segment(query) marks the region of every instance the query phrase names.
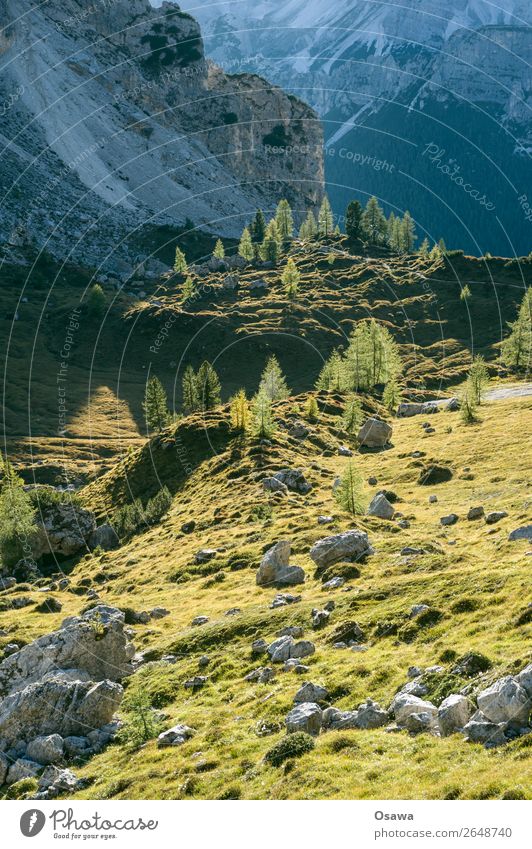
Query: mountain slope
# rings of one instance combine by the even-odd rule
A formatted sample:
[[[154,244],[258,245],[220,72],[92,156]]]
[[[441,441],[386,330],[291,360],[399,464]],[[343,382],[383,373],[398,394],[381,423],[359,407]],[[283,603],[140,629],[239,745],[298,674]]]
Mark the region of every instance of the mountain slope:
[[[185,227],[202,226],[213,232],[236,235],[258,204],[270,209],[280,194],[289,196],[301,211],[318,200],[322,191],[321,128],[311,108],[251,74],[229,77],[205,59],[198,22],[172,5],[154,11],[146,0],[120,0],[101,10],[74,0],[41,4],[0,0],[0,101],[3,113],[0,142],[2,216],[0,224],[1,239],[14,246],[30,244],[62,258],[69,256],[87,265],[126,273],[139,251],[135,249],[143,230],[161,228],[160,242]],[[280,130],[292,141],[293,152],[272,163],[264,152],[262,138]],[[298,152],[301,145],[309,145],[313,154]]]
[[[228,69],[256,70],[307,100],[317,109],[325,122],[327,179],[337,215],[341,215],[353,194],[363,201],[376,193],[389,209],[412,211],[421,231],[436,240],[443,235],[448,243],[478,255],[485,251],[502,255],[526,253],[530,250],[530,222],[523,204],[532,147],[530,67],[532,44],[530,4],[516,0],[495,4],[482,0],[449,0],[419,4],[416,0],[402,0],[397,4],[366,2],[331,4],[291,2],[281,7],[274,3],[194,4],[195,13],[204,25],[207,53]],[[431,143],[441,162],[428,164],[424,151]],[[488,210],[470,197],[475,191],[477,199],[485,194],[495,209]]]

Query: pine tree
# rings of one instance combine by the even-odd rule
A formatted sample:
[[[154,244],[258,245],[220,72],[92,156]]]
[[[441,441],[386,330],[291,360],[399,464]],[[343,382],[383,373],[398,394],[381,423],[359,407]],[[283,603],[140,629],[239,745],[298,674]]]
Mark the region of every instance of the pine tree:
[[[282,275],[281,279],[285,289],[285,293],[288,299],[293,300],[297,299],[300,277],[300,273],[293,259],[289,258]]]
[[[293,236],[294,225],[291,207],[286,199],[282,199],[279,203],[276,210],[275,218],[281,239],[285,242],[288,242]]]
[[[341,477],[339,485],[335,488],[334,495],[336,500],[342,508],[353,515],[364,514],[363,485],[361,475],[356,471],[352,462],[350,461],[347,466],[345,471]]]
[[[325,390],[330,392],[335,391],[343,391],[345,388],[345,366],[341,354],[336,350],[334,350],[328,360],[324,363],[315,386],[317,390]]]
[[[250,234],[249,230],[246,226],[242,233],[239,245],[238,253],[242,257],[250,263],[254,258],[254,252],[253,245]]]
[[[272,401],[280,400],[289,396],[289,390],[287,386],[286,381],[276,356],[272,355],[269,359],[261,376],[258,392],[264,394]]]
[[[483,392],[489,381],[489,372],[485,360],[480,354],[474,357],[469,373],[468,378],[471,392],[477,405],[481,404]]]
[[[316,398],[312,394],[308,400],[305,411],[306,417],[309,422],[313,422],[317,421],[319,414],[319,409]]]
[[[272,403],[271,399],[267,393],[259,389],[259,391],[253,400],[252,405],[252,413],[253,431],[256,436],[260,438],[270,438],[273,434],[275,430],[275,425],[272,412]]]
[[[277,264],[281,250],[281,240],[278,228],[275,219],[272,219],[267,226],[264,240],[261,246],[261,258],[266,262],[270,262],[275,266]]]
[[[299,239],[311,241],[315,239],[318,229],[316,219],[313,212],[309,211],[301,226],[299,233]]]
[[[234,430],[244,432],[248,430],[250,425],[250,411],[248,401],[246,397],[246,393],[244,389],[240,389],[232,398],[230,404],[230,409],[231,425]]]
[[[351,396],[346,403],[342,419],[342,427],[350,436],[355,437],[363,423],[364,419],[364,415],[360,399],[356,396]]]
[[[261,209],[258,209],[253,220],[251,227],[251,235],[253,243],[262,244],[266,233],[266,224],[264,215]]]
[[[145,396],[143,404],[143,408],[148,432],[155,431],[159,432],[170,423],[171,417],[168,406],[167,394],[160,380],[155,376],[148,379],[145,390]]]
[[[320,237],[327,237],[332,233],[333,227],[333,216],[331,207],[327,195],[323,197],[318,216],[318,233]]]
[[[14,565],[20,559],[32,560],[31,539],[36,529],[35,517],[36,513],[29,493],[25,491],[23,479],[15,472],[9,461],[2,461],[3,473],[0,489],[0,561],[7,567]]]
[[[196,294],[196,287],[191,277],[192,276],[187,276],[183,284],[181,291],[181,299],[183,303],[193,298]]]
[[[401,392],[399,384],[395,376],[391,376],[385,385],[382,398],[384,406],[391,412],[395,412],[401,401]]]
[[[519,308],[517,319],[513,322],[509,323],[510,335],[503,343],[501,349],[501,358],[505,366],[519,370],[530,368],[532,352],[532,287],[529,287],[525,293]]]
[[[213,367],[208,361],[204,361],[200,367],[197,374],[196,379],[201,410],[206,411],[215,409],[221,402],[221,385],[217,374]]]
[[[225,256],[225,251],[223,243],[220,238],[216,242],[215,247],[213,251],[213,257],[220,259],[223,259]]]
[[[96,283],[91,288],[87,300],[87,307],[88,313],[91,318],[100,319],[104,315],[106,304],[106,299],[104,291],[100,284]]]
[[[363,214],[361,224],[363,234],[371,244],[383,244],[387,235],[387,222],[383,211],[378,202],[376,197],[372,195],[369,199]]]
[[[194,412],[200,409],[200,401],[197,378],[192,366],[188,365],[185,369],[183,376],[182,383],[183,406],[187,414]]]
[[[413,253],[417,236],[415,230],[415,225],[410,213],[406,211],[401,222],[402,240],[402,250],[407,253]]]
[[[186,274],[188,270],[185,254],[181,250],[179,247],[176,247],[174,267],[174,271],[177,273]]]

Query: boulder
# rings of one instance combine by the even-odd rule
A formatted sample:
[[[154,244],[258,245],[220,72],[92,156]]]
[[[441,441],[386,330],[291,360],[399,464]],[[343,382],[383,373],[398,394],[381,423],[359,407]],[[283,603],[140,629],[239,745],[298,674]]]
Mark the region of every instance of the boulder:
[[[63,739],[64,752],[67,757],[74,758],[83,755],[90,747],[90,742],[86,736],[71,735]]]
[[[383,494],[381,493],[375,495],[368,508],[368,515],[377,517],[381,519],[388,520],[392,519],[395,511],[393,506]]]
[[[331,579],[323,583],[323,589],[335,589],[339,588],[345,584],[345,578],[339,576]]]
[[[215,558],[218,552],[217,549],[204,548],[199,550],[194,557],[196,564],[202,564],[208,562],[214,558]]]
[[[485,518],[486,524],[494,524],[500,521],[508,516],[508,513],[505,511],[492,511],[487,514]]]
[[[19,758],[9,768],[5,782],[6,784],[10,785],[27,778],[36,778],[43,769],[42,765],[36,762],[26,758]]]
[[[508,539],[510,541],[522,540],[523,539],[528,541],[532,540],[532,525],[528,525],[515,529],[509,534]]]
[[[351,530],[318,540],[312,547],[309,555],[320,570],[341,561],[355,561],[373,553],[373,549],[370,545],[366,531]]]
[[[502,723],[511,723],[515,725],[527,725],[532,707],[530,699],[526,691],[514,677],[506,676],[496,681],[489,687],[478,694],[477,703],[480,710],[489,721],[497,724]]]
[[[342,711],[336,708],[331,707],[323,711],[322,724],[324,729],[337,730],[350,729],[357,728],[357,711]]]
[[[285,585],[290,586],[299,584],[305,582],[305,575],[304,571],[301,567],[289,565],[289,561],[291,546],[290,542],[282,539],[269,549],[263,557],[259,568],[256,574],[256,581],[257,585],[262,586]]]
[[[11,763],[10,759],[6,755],[0,751],[0,786],[2,786],[6,781],[7,776]]]
[[[317,703],[325,700],[328,698],[329,694],[326,688],[311,682],[305,682],[296,693],[294,700],[295,703],[307,703],[312,702]]]
[[[289,428],[288,432],[290,437],[300,440],[306,439],[309,434],[309,429],[304,422],[300,420],[296,420]]]
[[[438,710],[435,705],[411,694],[398,693],[392,701],[391,710],[394,713],[397,725],[405,727],[408,716],[413,713],[427,713],[432,717],[434,722],[436,721]]]
[[[91,535],[96,528],[96,520],[93,513],[78,506],[71,501],[66,501],[52,504],[42,510],[41,517],[37,524],[37,528],[31,543],[33,556],[36,560],[49,553],[68,557],[87,547],[88,541]]]
[[[157,747],[162,748],[181,745],[184,743],[194,735],[194,730],[188,726],[183,724],[179,724],[159,734],[157,741]]]
[[[471,521],[472,520],[476,520],[482,518],[484,515],[484,510],[483,506],[476,506],[470,508],[467,514],[467,519]]]
[[[119,538],[116,532],[112,526],[108,524],[102,524],[91,533],[88,539],[88,547],[92,550],[98,547],[106,551],[109,550],[116,549],[120,544]]]
[[[5,744],[12,745],[18,740],[58,734],[62,737],[87,734],[88,730],[97,729],[110,722],[122,699],[123,690],[120,684],[107,680],[97,682],[65,681],[52,678],[50,680],[32,683],[4,698],[0,705],[0,737]]]
[[[424,403],[405,402],[401,402],[398,406],[396,413],[397,418],[410,417],[424,413]]]
[[[453,525],[457,523],[459,518],[456,514],[452,513],[447,515],[440,518],[440,524],[443,526],[449,526]]]
[[[307,481],[301,469],[295,469],[287,468],[279,471],[274,474],[273,477],[282,482],[289,490],[297,492],[301,494],[307,494],[312,489],[312,485]]]
[[[341,445],[343,446],[339,446],[338,450],[338,454],[341,456],[352,457],[353,455],[353,451],[346,446]]]
[[[263,639],[258,639],[253,641],[251,647],[252,654],[261,654],[266,652],[268,648],[267,642]]]
[[[355,726],[362,729],[371,729],[380,727],[386,724],[389,720],[389,715],[387,711],[381,708],[378,703],[369,698],[358,707]]]
[[[370,416],[358,431],[358,441],[360,445],[370,448],[382,448],[389,442],[392,435],[392,427],[384,421]]]
[[[423,711],[421,712],[411,712],[405,719],[403,725],[405,729],[413,734],[417,734],[425,732],[429,732],[435,730],[434,716],[428,712]]]
[[[318,704],[310,702],[305,702],[295,706],[289,713],[286,718],[286,725],[288,734],[301,731],[317,737],[321,729],[323,713]]]
[[[36,738],[29,743],[26,750],[26,756],[32,760],[44,765],[54,764],[61,761],[64,755],[64,748],[63,739],[58,733],[46,736],[41,736]]]
[[[262,480],[262,486],[264,491],[271,492],[279,492],[285,495],[288,493],[288,487],[281,481],[274,477],[267,477]]]
[[[260,667],[254,670],[253,670],[244,677],[245,681],[261,683],[267,683],[275,677],[275,672],[273,668],[269,667]]]
[[[313,609],[311,612],[312,622],[312,627],[317,630],[327,625],[330,617],[330,612],[326,610]]]
[[[334,519],[332,516],[320,515],[317,520],[320,525],[333,523]]]
[[[193,678],[185,681],[183,686],[187,689],[190,689],[194,691],[202,688],[206,684],[208,680],[208,676],[194,676]]]
[[[294,641],[293,637],[287,635],[280,637],[271,643],[267,649],[273,663],[277,663],[284,662],[291,658],[302,658],[310,655],[315,652],[315,647],[312,642],[304,640],[297,642]]]
[[[199,615],[192,620],[191,625],[192,626],[197,627],[195,626],[200,626],[208,623],[209,621],[209,617],[204,615]]]
[[[477,711],[466,724],[462,730],[466,740],[483,744],[488,748],[492,748],[497,746],[506,744],[508,742],[504,733],[505,723],[498,724],[491,722],[483,715],[481,711]]]
[[[515,676],[515,679],[518,683],[525,691],[532,700],[532,664],[530,664],[522,670],[519,674]]]
[[[311,655],[315,653],[315,645],[311,641],[305,640],[301,640],[292,645],[290,652],[290,658],[303,658]]]
[[[71,770],[67,769],[60,769],[54,766],[48,766],[40,776],[38,784],[39,793],[38,798],[54,798],[61,793],[66,793],[75,791],[79,783],[77,778]]]
[[[81,670],[86,680],[99,681],[106,679],[118,682],[132,671],[131,663],[134,653],[134,648],[124,630],[124,612],[104,605],[98,605],[79,617],[70,617],[64,620],[59,630],[39,638],[3,660],[0,666],[0,698],[24,688],[29,684],[39,681],[47,675],[57,676],[63,670]]]
[[[466,725],[470,718],[473,711],[471,704],[467,698],[463,695],[457,694],[452,694],[443,700],[438,709],[438,720],[441,736],[448,736],[460,730]]]

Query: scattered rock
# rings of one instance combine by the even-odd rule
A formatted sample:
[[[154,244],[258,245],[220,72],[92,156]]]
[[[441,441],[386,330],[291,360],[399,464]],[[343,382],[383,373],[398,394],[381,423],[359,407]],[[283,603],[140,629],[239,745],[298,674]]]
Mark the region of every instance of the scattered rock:
[[[484,744],[488,748],[492,748],[497,746],[506,744],[507,740],[504,731],[505,726],[504,723],[499,724],[491,722],[483,715],[481,711],[477,711],[462,729],[467,741]]]
[[[389,715],[387,711],[381,708],[378,703],[369,698],[358,707],[356,714],[355,727],[363,729],[371,729],[380,727],[386,724],[389,720]]]
[[[163,607],[156,607],[151,610],[149,614],[151,619],[160,619],[164,618],[170,614],[170,611]]]
[[[429,503],[436,503],[438,502],[438,498],[437,495],[433,494],[431,495],[430,495],[428,499]]]
[[[195,731],[187,725],[179,724],[158,735],[157,742],[157,747],[162,748],[181,745],[184,743],[194,735]]]
[[[451,514],[444,516],[440,518],[440,524],[443,526],[449,526],[453,525],[457,523],[459,518],[456,514],[452,513]]]
[[[26,758],[19,758],[9,768],[5,782],[6,784],[10,785],[27,778],[36,778],[43,769],[42,765],[36,762]]]
[[[119,547],[120,543],[119,537],[113,527],[108,524],[102,524],[91,533],[88,539],[88,545],[90,549],[100,548],[105,551],[115,549]]]
[[[506,676],[496,681],[489,687],[478,694],[477,703],[480,710],[489,721],[496,724],[505,723],[511,723],[515,725],[524,725],[528,724],[531,708],[530,700],[526,691],[517,680],[510,676]]]
[[[312,489],[312,485],[307,481],[301,469],[293,469],[287,468],[279,471],[274,474],[273,477],[281,482],[290,490],[303,494],[307,494]]]
[[[261,683],[267,683],[275,677],[275,671],[270,667],[260,667],[247,674],[244,678],[245,682],[246,681]]]
[[[195,562],[198,564],[206,563],[215,558],[218,552],[217,549],[204,548],[195,553]]]
[[[473,711],[471,704],[465,696],[457,694],[452,694],[443,700],[438,709],[438,720],[441,736],[448,736],[460,730],[466,725],[470,718]]]
[[[323,589],[336,589],[342,587],[345,583],[345,578],[341,577],[335,577],[323,583]]]
[[[241,613],[241,608],[235,607],[227,610],[224,615],[227,616],[233,616],[237,615]]]
[[[438,484],[446,482],[452,479],[453,475],[452,469],[448,466],[435,463],[424,466],[419,475],[417,483],[422,486],[426,486]]]
[[[356,724],[357,718],[357,711],[342,711],[334,707],[330,707],[323,711],[322,720],[323,729],[336,730],[352,729],[358,727]]]
[[[56,502],[43,509],[40,520],[37,525],[37,529],[32,540],[32,550],[34,558],[38,559],[47,554],[54,554],[69,557],[86,548],[91,535],[96,528],[96,521],[93,513],[78,506],[72,501]]]
[[[291,548],[290,542],[286,540],[281,540],[269,549],[263,557],[259,568],[256,574],[256,583],[260,586],[287,585],[291,586],[305,582],[305,572],[301,567],[289,565],[289,560]]]
[[[51,799],[55,798],[61,793],[72,793],[81,785],[80,781],[70,769],[61,769],[52,765],[47,767],[39,778],[38,787],[39,791],[35,798],[44,799]]]
[[[274,477],[267,477],[262,480],[262,486],[264,491],[271,492],[279,492],[284,495],[288,494],[288,487],[281,481]]]
[[[333,522],[334,518],[331,516],[320,515],[317,520],[319,525],[329,524]]]
[[[263,639],[258,639],[252,642],[251,649],[252,653],[258,655],[266,652],[268,648],[267,642]]]
[[[493,511],[486,514],[485,520],[488,525],[494,524],[500,521],[508,516],[508,513],[504,511]]]
[[[476,520],[482,518],[484,515],[484,510],[483,506],[477,506],[475,507],[471,507],[468,512],[467,517],[468,520]]]
[[[209,617],[204,615],[199,615],[192,620],[191,625],[194,626],[200,626],[205,624],[209,622]]]
[[[330,616],[330,611],[314,609],[311,611],[312,627],[316,630],[320,629],[328,624]]]
[[[289,435],[294,438],[300,440],[306,439],[309,434],[309,430],[305,423],[300,420],[296,420],[291,426],[288,431]]]
[[[302,731],[317,737],[321,729],[323,713],[319,705],[311,702],[307,702],[296,705],[289,713],[286,718],[287,733],[293,733]]]
[[[371,486],[376,486],[378,482],[378,479],[374,476],[370,476],[368,479],[368,485]]]
[[[301,601],[301,595],[294,595],[290,593],[277,593],[269,607],[273,609],[280,607],[285,606],[296,603]]]
[[[206,684],[208,680],[207,676],[194,676],[193,678],[188,680],[184,682],[184,686],[186,689],[190,689],[194,691],[202,688]]]
[[[508,538],[509,541],[513,541],[525,539],[526,540],[532,540],[532,525],[527,525],[513,530],[509,535]]]
[[[341,456],[353,457],[353,451],[346,446],[341,445],[343,446],[339,446],[338,450],[338,454]]]
[[[294,698],[294,703],[307,703],[311,702],[316,703],[324,701],[330,696],[326,688],[311,682],[305,682],[298,690]]]
[[[397,725],[402,726],[406,726],[406,721],[410,714],[418,714],[425,713],[430,715],[434,723],[436,721],[438,710],[435,705],[418,697],[408,694],[403,694],[399,693],[392,702],[391,709],[394,714]]]
[[[310,556],[320,570],[340,561],[355,561],[369,555],[374,551],[369,542],[367,533],[359,530],[351,530],[318,540],[312,547],[310,551]]]
[[[64,750],[63,739],[58,733],[46,736],[41,736],[36,738],[29,743],[26,750],[26,756],[31,760],[37,761],[39,763],[45,765],[53,764],[61,761],[64,755]]]
[[[368,508],[368,515],[387,520],[392,520],[394,513],[394,508],[383,493],[378,493],[372,500]]]
[[[181,525],[181,532],[185,534],[189,534],[193,532],[194,531],[196,526],[196,522],[193,520],[191,520],[186,522]]]
[[[388,423],[373,417],[369,417],[359,430],[358,435],[358,441],[361,446],[372,448],[382,448],[389,442],[392,435],[392,428]]]
[[[296,639],[302,637],[304,633],[304,629],[300,626],[287,626],[279,631],[276,635],[280,637],[285,636],[290,636]]]
[[[410,614],[409,613],[411,619],[416,617],[429,610],[429,606],[425,604],[414,605],[411,609]]]

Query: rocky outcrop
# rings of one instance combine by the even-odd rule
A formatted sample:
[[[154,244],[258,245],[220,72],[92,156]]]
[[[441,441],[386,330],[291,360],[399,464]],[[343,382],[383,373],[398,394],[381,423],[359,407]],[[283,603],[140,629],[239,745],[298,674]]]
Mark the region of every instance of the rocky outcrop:
[[[351,530],[318,540],[310,550],[310,556],[320,571],[330,566],[341,561],[354,562],[373,553],[373,549],[370,544],[367,533],[363,531]]]
[[[71,253],[78,262],[110,271],[124,281],[134,272],[144,273],[151,260],[138,252],[140,226],[152,236],[158,227],[178,228],[191,219],[197,225],[216,223],[217,231],[236,236],[256,206],[272,208],[284,194],[300,209],[317,204],[323,189],[322,128],[311,108],[251,73],[231,77],[205,59],[200,29],[195,19],[170,3],[154,9],[147,0],[121,0],[86,8],[76,0],[53,0],[37,5],[27,0],[0,0],[0,10],[4,35],[0,45],[3,69],[0,84],[0,101],[11,106],[2,113],[3,154],[0,182],[4,199],[0,235],[15,250],[32,243],[61,258]]]
[[[284,585],[289,586],[299,584],[305,582],[305,572],[300,566],[290,566],[289,561],[291,546],[290,542],[286,540],[281,540],[266,552],[256,573],[256,583],[260,586],[280,586]]]
[[[386,446],[390,440],[392,433],[392,427],[386,422],[380,419],[371,417],[366,420],[358,432],[357,438],[361,446],[369,448],[382,448]]]
[[[122,699],[123,691],[120,681],[132,671],[130,662],[135,651],[124,630],[124,614],[116,609],[100,605],[82,616],[67,618],[59,630],[40,638],[7,657],[0,665],[0,761],[8,763],[3,780],[13,783],[26,775],[37,775],[47,766],[63,762],[69,758],[97,752],[113,738],[118,726],[113,717]],[[38,798],[52,798],[60,789],[59,775],[39,792],[48,794]],[[57,784],[56,791],[48,789]]]
[[[33,556],[38,559],[44,555],[52,553],[68,557],[87,547],[89,539],[96,531],[96,520],[93,513],[78,506],[72,502],[66,501],[54,504],[44,509],[38,524],[36,533],[32,543]]]

